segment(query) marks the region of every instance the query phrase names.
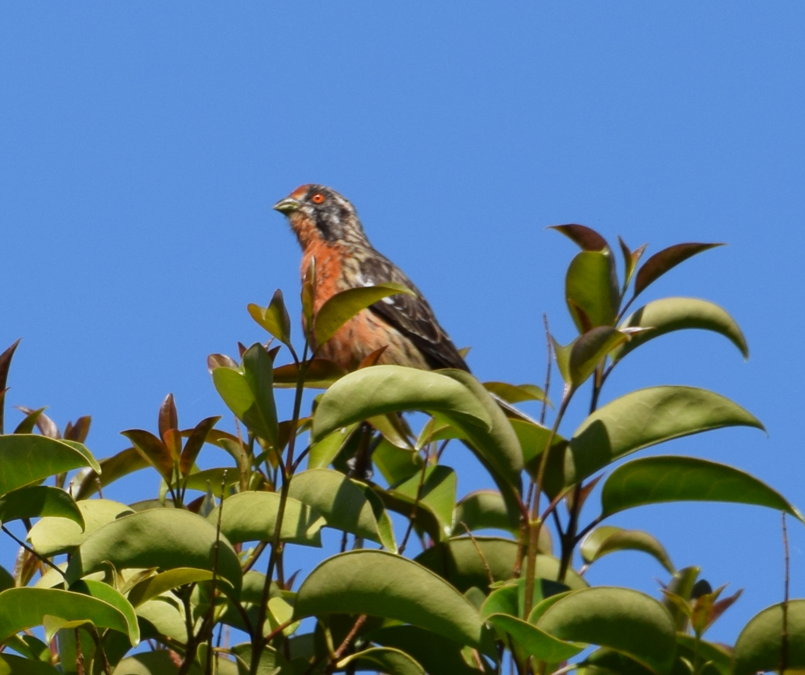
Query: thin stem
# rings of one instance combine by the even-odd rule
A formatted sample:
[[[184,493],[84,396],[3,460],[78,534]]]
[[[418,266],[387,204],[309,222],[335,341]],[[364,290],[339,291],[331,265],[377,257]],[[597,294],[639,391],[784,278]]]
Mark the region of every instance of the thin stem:
[[[421,471],[419,483],[415,500],[409,520],[408,526],[402,541],[398,549],[398,554],[401,555],[405,549],[409,538],[413,528],[422,494],[426,474],[428,466],[428,458],[426,457]]]
[[[330,662],[324,672],[327,675],[333,673],[337,665],[337,663],[342,657],[367,619],[367,615],[364,614],[359,616],[348,634],[336,650],[332,654],[330,657]]]
[[[547,360],[544,393],[544,399],[542,403],[540,418],[540,423],[544,425],[546,414],[551,380],[551,376],[553,357],[553,350],[547,314],[543,312],[543,322],[545,330],[545,334],[547,351]]]
[[[786,672],[788,664],[789,639],[788,628],[788,614],[790,583],[790,561],[788,537],[787,532],[786,515],[783,511],[782,516],[782,533],[784,549],[784,598],[782,607],[781,651],[778,672],[782,673]]]
[[[49,566],[55,570],[65,579],[65,573],[55,564],[46,558],[42,556],[14,535],[11,531],[7,529],[5,525],[2,525],[2,531],[6,533],[10,537],[25,550],[41,562]]]

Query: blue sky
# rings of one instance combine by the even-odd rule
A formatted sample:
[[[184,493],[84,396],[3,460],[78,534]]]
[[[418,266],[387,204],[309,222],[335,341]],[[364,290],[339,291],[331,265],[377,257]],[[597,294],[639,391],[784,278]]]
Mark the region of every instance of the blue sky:
[[[157,407],[168,391],[175,394],[184,426],[224,410],[206,371],[205,356],[265,338],[244,309],[249,302],[265,303],[281,287],[297,317],[299,249],[283,218],[269,207],[302,182],[324,182],[354,201],[373,244],[405,269],[427,296],[458,346],[472,346],[469,363],[481,379],[540,383],[544,377],[543,311],[562,343],[574,337],[562,294],[564,271],[576,249],[546,225],[579,222],[653,251],[680,241],[720,241],[730,246],[704,253],[660,280],[645,298],[685,295],[711,299],[729,310],[745,331],[752,355],[747,363],[726,339],[699,333],[661,339],[628,357],[608,384],[604,400],[640,387],[668,383],[707,387],[732,398],[762,419],[770,435],[747,429],[714,432],[659,448],[731,463],[770,483],[803,508],[801,416],[805,370],[802,354],[805,72],[804,7],[801,3],[683,2],[327,3],[244,3],[234,6],[183,1],[164,5],[105,3],[0,4],[0,202],[4,235],[0,254],[0,348],[23,337],[10,377],[9,404],[42,407],[61,425],[85,413],[94,416],[88,445],[101,458],[124,448],[123,428],[155,428]],[[747,590],[710,635],[731,643],[751,615],[782,598],[782,552],[778,514],[742,506],[670,505],[623,513],[612,524],[645,529],[662,539],[676,565],[700,564],[711,583]],[[590,581],[628,585],[653,593],[663,569],[644,555],[623,553],[595,564]],[[805,596],[805,529],[791,522],[793,596]],[[482,475],[462,478],[463,491],[485,483]],[[579,408],[564,431],[582,420]]]

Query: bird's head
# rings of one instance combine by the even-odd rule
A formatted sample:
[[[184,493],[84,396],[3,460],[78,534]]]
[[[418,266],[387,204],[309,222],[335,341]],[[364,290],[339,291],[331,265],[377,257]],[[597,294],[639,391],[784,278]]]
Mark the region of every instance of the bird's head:
[[[334,190],[317,184],[308,184],[299,187],[288,196],[275,204],[272,208],[286,215],[303,248],[318,241],[329,242],[368,243],[356,211],[352,204],[344,197]]]

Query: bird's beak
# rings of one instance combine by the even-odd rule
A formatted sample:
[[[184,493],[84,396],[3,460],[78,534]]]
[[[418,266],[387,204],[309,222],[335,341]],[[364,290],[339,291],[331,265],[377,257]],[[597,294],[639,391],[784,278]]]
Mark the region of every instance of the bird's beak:
[[[290,214],[290,213],[299,209],[301,205],[300,205],[299,201],[290,197],[287,197],[277,202],[272,208],[277,211],[286,215]]]

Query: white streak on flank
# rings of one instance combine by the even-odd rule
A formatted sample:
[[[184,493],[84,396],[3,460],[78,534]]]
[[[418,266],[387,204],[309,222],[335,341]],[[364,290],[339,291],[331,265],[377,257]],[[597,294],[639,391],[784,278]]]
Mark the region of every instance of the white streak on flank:
[[[357,283],[364,287],[372,287],[376,284],[373,281],[367,280],[361,275],[360,271],[356,276]]]

